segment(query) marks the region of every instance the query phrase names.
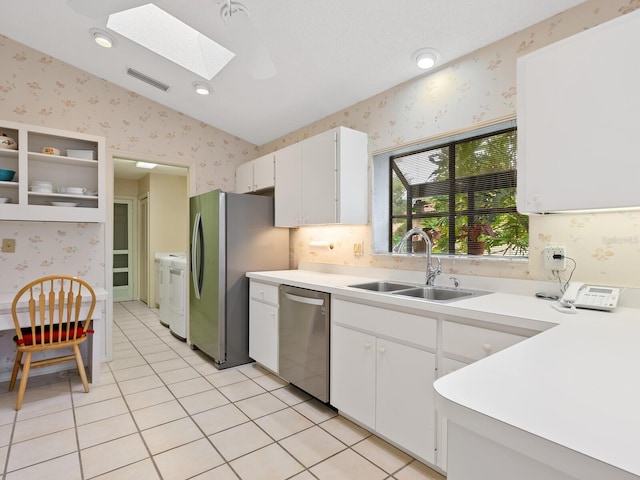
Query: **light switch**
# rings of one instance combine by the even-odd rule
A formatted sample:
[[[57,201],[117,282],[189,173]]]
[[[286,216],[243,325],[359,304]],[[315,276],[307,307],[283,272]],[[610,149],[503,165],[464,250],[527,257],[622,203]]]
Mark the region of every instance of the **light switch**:
[[[2,242],[2,252],[5,253],[14,253],[15,251],[15,239],[3,239]]]

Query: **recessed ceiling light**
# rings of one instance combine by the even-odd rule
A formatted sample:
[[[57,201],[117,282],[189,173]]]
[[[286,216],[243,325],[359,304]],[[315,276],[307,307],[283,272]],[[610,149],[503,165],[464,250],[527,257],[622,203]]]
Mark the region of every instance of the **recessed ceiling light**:
[[[158,166],[157,164],[148,162],[138,161],[137,161],[135,165],[137,168],[148,169],[152,169]]]
[[[161,56],[209,80],[215,76],[235,55],[234,53],[153,4],[149,3],[141,6],[109,15],[106,27],[116,32]]]
[[[439,52],[433,49],[429,48],[424,48],[416,51],[412,56],[413,60],[420,69],[428,69],[433,68],[436,64],[439,58]]]
[[[114,38],[108,33],[98,29],[93,28],[89,30],[96,43],[100,46],[105,48],[109,48],[114,47],[116,43]]]
[[[212,93],[211,87],[207,84],[200,82],[194,82],[193,85],[195,92],[201,95],[208,95]]]

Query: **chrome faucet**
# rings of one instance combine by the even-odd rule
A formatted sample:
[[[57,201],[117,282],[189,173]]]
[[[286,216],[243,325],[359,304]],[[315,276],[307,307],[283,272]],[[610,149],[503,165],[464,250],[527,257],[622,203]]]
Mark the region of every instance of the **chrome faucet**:
[[[427,264],[426,267],[426,277],[425,281],[426,285],[432,286],[437,275],[441,274],[441,262],[439,258],[436,258],[437,262],[437,267],[433,267],[432,256],[432,242],[424,230],[420,228],[413,228],[406,233],[397,245],[393,247],[392,251],[399,254],[409,238],[414,235],[418,235],[422,237],[426,244],[425,252]]]

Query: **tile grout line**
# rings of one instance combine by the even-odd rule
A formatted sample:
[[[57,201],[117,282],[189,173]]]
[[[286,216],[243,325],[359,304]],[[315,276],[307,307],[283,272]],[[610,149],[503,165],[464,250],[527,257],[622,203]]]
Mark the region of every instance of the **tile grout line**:
[[[13,444],[13,439],[14,437],[17,420],[18,415],[18,411],[14,411],[14,418],[12,424],[12,428],[9,440],[6,457],[5,459],[3,471],[2,480],[5,480],[8,470],[8,466],[11,452]]]
[[[299,475],[307,475],[311,478],[318,479],[311,469],[347,451],[369,464],[374,466],[380,470],[386,480],[394,480],[396,475],[413,463],[422,464],[417,459],[401,450],[399,451],[408,456],[408,461],[404,464],[404,458],[396,460],[402,463],[397,467],[395,463],[381,462],[394,471],[389,472],[377,463],[377,450],[360,449],[362,454],[354,448],[373,437],[378,438],[385,443],[389,443],[338,413],[332,406],[323,404],[307,394],[300,396],[293,393],[297,388],[288,384],[275,383],[276,375],[256,364],[253,368],[248,364],[215,371],[207,367],[210,363],[199,355],[191,354],[184,345],[172,336],[165,335],[166,329],[157,327],[156,322],[159,326],[159,316],[151,309],[135,308],[137,304],[128,305],[121,303],[114,311],[114,323],[117,340],[114,345],[119,345],[118,350],[113,350],[117,357],[120,354],[125,356],[114,360],[121,360],[124,368],[113,369],[112,362],[105,362],[118,394],[109,398],[102,398],[100,393],[95,399],[86,404],[88,406],[113,399],[121,398],[134,428],[127,434],[119,433],[117,438],[101,441],[92,448],[108,442],[119,440],[136,433],[146,449],[146,457],[127,464],[111,467],[107,462],[104,466],[111,469],[97,475],[113,474],[119,470],[150,459],[159,480],[165,478],[156,460],[157,456],[205,439],[219,456],[221,463],[189,477],[194,478],[223,467],[241,479],[239,471],[233,467],[231,463],[271,446],[276,446],[289,456],[302,470],[285,478],[290,480]],[[285,447],[286,440],[314,428],[319,426],[319,431],[334,439],[338,443],[340,450],[316,461],[307,467],[294,453]],[[213,438],[219,434],[249,424],[265,435],[264,441],[270,442],[248,451],[240,450],[244,453],[228,461],[215,444]],[[152,445],[147,442],[143,433],[155,428],[167,425],[182,419],[189,419],[201,437],[172,446],[154,455],[151,450]],[[198,414],[212,411],[227,405],[235,408],[247,418],[239,423],[207,435],[205,431],[206,425],[201,425],[193,418]],[[152,424],[142,431],[141,425],[133,414],[139,410],[156,406],[169,402],[175,402],[181,416],[179,419],[167,420],[162,416],[159,424]],[[272,436],[266,428],[270,425],[259,420],[287,410],[294,412],[310,423],[299,431],[294,429],[299,427],[274,430]],[[67,376],[66,382],[71,401],[71,405],[80,479],[85,480],[86,474],[82,459],[79,428],[76,408],[84,407],[83,403],[76,405],[80,398],[75,398],[72,382],[73,376]],[[160,387],[166,390],[170,398],[147,406],[144,395],[140,399],[145,406],[134,411],[128,397],[137,394]],[[184,380],[176,376],[164,378],[161,374],[176,370],[173,365],[167,364],[160,373],[154,368],[164,361],[182,360],[187,368],[193,371],[194,377]],[[153,375],[159,384],[154,388],[145,384],[143,390],[138,391],[133,388],[131,393],[125,395],[122,384],[125,382]],[[227,403],[209,408],[209,403],[192,403],[192,407],[183,402],[190,397],[209,392],[213,392]],[[18,412],[15,412],[4,467],[4,471],[0,479],[5,480],[9,475],[7,468],[9,464],[11,450],[18,426]],[[127,378],[127,374],[123,375],[124,380],[118,380],[117,372],[143,366],[148,367],[151,373],[142,377]],[[253,393],[253,389],[237,391],[242,395],[237,395],[232,391],[225,393],[219,389],[246,381],[250,381],[253,386],[259,388],[260,393]],[[224,373],[226,371],[236,371],[240,378],[233,377],[224,380],[235,380],[230,383],[221,382],[221,388],[213,384],[215,375]],[[343,428],[350,429],[352,425],[364,431],[358,432],[356,437],[351,437],[349,432]],[[329,426],[328,422],[334,419],[343,419],[347,421]],[[176,387],[177,384],[194,380],[195,385],[187,385]],[[237,404],[252,399],[256,400],[241,407]],[[173,358],[163,359],[162,353],[171,353]],[[103,397],[117,393],[105,389]],[[266,400],[269,395],[269,403],[267,408],[263,408],[263,400]],[[147,346],[152,347],[150,353],[141,353]],[[19,469],[28,468],[46,461],[42,461]],[[272,400],[277,400],[280,404],[269,405]],[[139,365],[135,365],[137,357],[143,362]],[[159,346],[160,350],[154,351],[153,345]],[[84,425],[103,420],[99,418]],[[286,436],[276,439],[274,435],[279,437],[284,432]],[[279,390],[283,392],[281,396],[275,395]],[[130,366],[126,363],[129,359],[133,359]],[[117,417],[109,412],[109,418]],[[304,403],[309,405],[298,410]],[[144,373],[132,371],[130,374]],[[251,393],[248,397],[242,397],[247,393]],[[200,391],[205,385],[208,389]],[[287,442],[291,448],[294,444]],[[389,444],[392,448],[397,449],[394,445]],[[256,398],[265,395],[264,399]],[[193,402],[201,402],[195,398]],[[331,410],[325,412],[324,407]],[[239,397],[235,402],[233,397]],[[165,371],[165,367],[172,367]],[[198,384],[203,380],[202,386]],[[103,385],[108,386],[111,382]],[[272,407],[277,409],[271,411]],[[144,344],[153,341],[147,345]]]
[[[296,411],[291,405],[286,404],[286,406],[279,410],[254,418],[249,417],[249,421],[243,423],[220,431],[221,432],[216,432],[216,434],[233,429],[240,425],[251,423],[263,432],[273,442],[270,444],[276,444],[286,452],[303,468],[302,472],[299,472],[288,478],[292,478],[305,471],[307,472],[315,478],[317,478],[311,471],[310,469],[319,464],[347,450],[351,450],[355,454],[382,471],[387,476],[384,478],[392,478],[393,475],[414,461],[413,458],[407,463],[399,467],[396,471],[389,473],[371,460],[352,448],[354,446],[373,436],[373,433],[367,431],[368,435],[358,441],[354,445],[349,445],[345,443],[340,439],[322,427],[321,424],[329,420],[331,418],[323,420],[321,423],[317,423],[312,419],[300,412],[298,412],[301,415],[312,423],[312,425],[304,429],[277,440],[274,438],[257,423],[256,420],[280,411],[286,410],[287,408],[291,408]],[[319,427],[324,432],[328,434],[345,447],[340,450],[340,451],[326,457],[307,467],[306,465],[302,464],[298,458],[297,458],[283,445],[279,442],[305,431],[312,429],[314,427]],[[228,466],[240,477],[240,476],[231,465],[231,461],[228,461],[215,446],[209,437],[192,417],[190,413],[185,410],[188,416],[194,423],[213,447],[217,451]],[[214,385],[212,385],[213,388],[226,398],[229,402],[231,404],[242,410],[234,404],[237,403],[229,398]],[[247,377],[243,372],[239,372],[251,381],[265,390],[265,393],[272,395],[271,391],[266,389],[256,382],[255,382],[253,378]],[[245,456],[255,452],[266,446],[263,446],[252,451],[246,452],[238,457],[233,459],[234,461]],[[165,381],[161,379],[164,385],[172,394],[176,401],[180,402],[179,398],[175,396],[173,392]],[[201,372],[196,369],[201,378],[210,381]],[[263,393],[240,399],[244,400],[255,397],[259,395],[263,395]],[[163,339],[145,325],[145,327],[152,332],[162,340]],[[148,362],[145,357],[145,362],[153,369],[152,364]],[[140,323],[144,323],[132,312],[132,313]],[[136,348],[136,349],[144,359],[144,355]],[[123,329],[119,327],[125,336],[127,336]],[[335,417],[339,416],[337,411]],[[299,403],[305,403],[307,400]],[[132,344],[134,343],[130,340],[129,340]],[[171,347],[167,343],[167,346]]]
[[[129,338],[121,327],[118,324],[118,327],[127,338],[132,345],[158,377],[164,386],[170,393],[196,427],[201,432],[203,436],[215,450],[229,467],[232,468],[221,453],[212,442],[197,422],[193,419],[191,415],[180,402],[179,398],[175,394],[169,387],[167,383],[161,378],[155,370],[152,365]],[[119,383],[114,374],[114,379],[119,389],[134,423],[143,442],[147,450],[157,472],[160,478],[163,479],[163,476],[146,441],[129,405],[124,394],[121,389]],[[168,348],[175,352],[166,342],[152,330],[148,326],[144,326],[166,344]],[[198,441],[199,439],[186,443],[165,451],[168,451]],[[144,324],[133,312],[129,312],[141,323]],[[200,372],[196,372],[205,380],[208,381]],[[200,472],[194,476],[197,476],[213,469],[211,469],[204,472]],[[232,469],[239,479],[241,477]],[[224,397],[230,402],[232,402],[226,396]],[[218,391],[216,387],[212,385],[215,390]],[[154,428],[160,425],[154,425],[156,426],[149,428]],[[171,422],[167,422],[161,425],[167,424]],[[113,370],[109,367],[112,372],[113,375]],[[220,392],[223,396],[225,395],[221,392]],[[213,467],[218,468],[219,466]]]
[[[293,407],[287,404],[286,404],[283,408],[262,416],[254,418],[249,417],[248,421],[242,423],[217,432],[216,432],[210,436],[226,431],[227,431],[242,425],[250,423],[252,424],[262,431],[271,441],[270,445],[275,444],[277,445],[290,455],[303,469],[302,471],[307,471],[311,474],[307,467],[303,464],[290,452],[286,448],[280,444],[280,441],[274,438],[258,424],[255,420],[274,413],[278,411],[282,411],[288,409]],[[185,410],[189,419],[194,423],[199,430],[212,446],[224,461],[224,465],[225,464],[240,478],[241,478],[239,474],[233,467],[231,464],[231,460],[227,460],[223,454],[218,449],[213,443],[209,435],[207,435],[199,424],[194,420],[192,416],[189,412]],[[256,397],[260,395],[267,394],[274,396],[270,391],[266,389],[256,382],[255,382],[253,378],[246,376],[243,372],[239,371],[239,373],[245,377],[248,380],[262,388],[265,392],[238,400],[238,401],[245,400]],[[215,385],[211,385],[213,389],[218,392],[229,402],[228,404],[232,405],[239,409],[242,413],[246,415],[246,414],[242,409],[235,405],[237,403],[230,398],[221,391]],[[253,450],[246,452],[239,456],[233,459],[233,461],[255,452],[266,446],[263,446]],[[171,393],[177,402],[180,403],[180,399],[176,396],[168,385],[165,381],[161,379],[164,385]],[[206,377],[206,376],[196,369],[194,368],[200,377],[209,383],[211,383]],[[305,416],[307,419],[313,423],[313,425],[301,431],[304,431],[319,425],[312,420]],[[281,439],[288,438],[301,432],[297,432]],[[145,359],[145,360],[149,366],[153,369],[153,366]],[[118,326],[125,336],[124,330],[119,326]],[[206,472],[202,472],[196,475],[196,476],[201,474]],[[303,472],[298,472],[294,476],[299,474]],[[317,478],[316,476],[312,474],[313,478]],[[335,439],[337,440],[344,445],[339,439]],[[349,447],[345,445],[345,450]],[[140,429],[139,431],[142,437]],[[239,382],[233,382],[236,383],[241,383]],[[318,462],[319,463],[325,459]],[[213,468],[218,468],[218,466]],[[145,356],[141,354],[143,357]]]

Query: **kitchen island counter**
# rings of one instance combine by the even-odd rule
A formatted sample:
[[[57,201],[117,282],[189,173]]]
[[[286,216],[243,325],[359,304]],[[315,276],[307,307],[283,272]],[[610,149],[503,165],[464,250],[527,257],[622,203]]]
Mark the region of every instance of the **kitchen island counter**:
[[[486,470],[474,463],[475,478],[504,479],[518,472],[517,478],[574,479],[640,479],[640,457],[637,452],[640,441],[640,377],[637,372],[640,358],[640,317],[637,310],[627,308],[608,313],[566,315],[567,319],[561,325],[439,379],[434,383],[437,409],[449,419],[449,479],[454,480],[467,478],[460,466],[468,461],[469,447],[486,461]],[[514,459],[522,455],[522,461],[514,464],[511,470],[501,467],[501,473],[491,471],[497,457]],[[543,476],[528,461],[544,465]]]

